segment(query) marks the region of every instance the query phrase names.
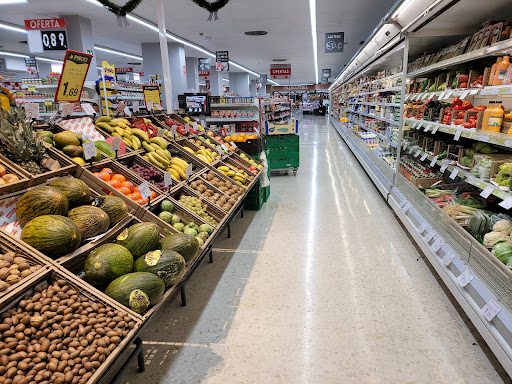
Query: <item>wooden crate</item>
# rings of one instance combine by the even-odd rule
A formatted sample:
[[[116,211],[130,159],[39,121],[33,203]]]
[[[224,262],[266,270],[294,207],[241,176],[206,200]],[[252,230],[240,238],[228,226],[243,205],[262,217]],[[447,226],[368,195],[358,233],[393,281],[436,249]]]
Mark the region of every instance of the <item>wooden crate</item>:
[[[30,182],[30,175],[26,172],[20,167],[16,166],[14,167],[12,162],[3,160],[7,160],[4,156],[0,154],[0,164],[6,168],[6,174],[11,174],[15,175],[20,179],[17,181],[0,185],[0,195],[2,195],[18,191],[27,188]]]
[[[409,181],[415,186],[418,187],[429,187],[439,182],[439,181],[443,181],[445,179],[442,177],[426,178],[415,178],[411,176],[412,175],[400,166],[399,172]]]

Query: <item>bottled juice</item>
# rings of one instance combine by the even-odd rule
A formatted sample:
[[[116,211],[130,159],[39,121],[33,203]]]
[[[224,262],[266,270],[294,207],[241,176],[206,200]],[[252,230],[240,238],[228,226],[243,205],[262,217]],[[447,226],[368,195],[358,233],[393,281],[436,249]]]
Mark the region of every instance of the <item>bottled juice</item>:
[[[491,68],[488,84],[490,86],[492,86],[494,80],[494,76],[496,72],[496,69],[498,65],[502,59],[502,57],[498,57],[496,63],[493,64]]]
[[[503,121],[504,111],[501,105],[501,101],[495,101],[493,105],[488,108],[489,112],[489,116],[487,122],[486,120],[487,126],[487,130],[494,132],[501,132],[502,123]],[[484,122],[485,124],[485,119]]]
[[[505,76],[506,72],[506,71],[510,65],[509,58],[509,56],[504,56],[501,62],[499,63],[498,64],[496,68],[496,72],[494,76],[494,80],[493,85],[497,86],[498,85],[502,85],[502,81]]]
[[[490,101],[488,106],[486,110],[484,111],[482,121],[482,125],[481,129],[484,130],[488,130],[488,122],[490,114],[490,110],[491,108],[495,102],[494,101]]]

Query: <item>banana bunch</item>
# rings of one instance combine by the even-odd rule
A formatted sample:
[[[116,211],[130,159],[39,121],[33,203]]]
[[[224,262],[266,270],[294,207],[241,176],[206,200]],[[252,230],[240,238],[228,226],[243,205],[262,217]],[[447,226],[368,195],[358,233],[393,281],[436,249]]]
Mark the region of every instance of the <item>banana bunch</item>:
[[[194,152],[194,150],[189,147],[184,146],[183,148],[206,163],[209,164],[215,161],[216,157],[214,153],[209,149],[203,149],[196,151],[198,152]]]
[[[223,173],[235,181],[239,184],[245,187],[248,182],[248,176],[245,172],[241,173],[240,172],[236,172],[228,167],[226,166],[220,166],[216,168],[218,169],[217,170]]]
[[[147,152],[143,157],[148,161],[154,165],[161,169],[166,170],[171,167],[171,163],[172,157],[170,153],[167,149],[167,143],[164,138],[156,137],[154,138],[148,139],[148,141],[142,141],[142,146]],[[139,132],[135,132],[134,136],[135,135],[140,134]],[[132,129],[136,131],[140,131],[140,130]],[[135,138],[139,138],[136,135]],[[144,131],[143,133],[147,135]]]
[[[171,140],[174,140],[174,136],[171,131],[172,130],[166,129],[164,129],[164,137],[165,137]]]
[[[99,118],[95,121],[95,125],[109,132],[112,136],[119,137],[122,139],[126,146],[134,150],[140,149],[142,145],[140,140],[141,135],[136,135],[133,131],[139,131],[145,134],[149,141],[149,138],[144,131],[132,129],[129,126],[129,121],[125,119],[121,118],[117,118],[113,119],[109,117],[104,116]]]
[[[182,181],[187,179],[186,174],[186,169],[189,165],[187,162],[179,158],[176,157],[171,159],[171,166],[166,170],[171,173],[172,177],[178,181]]]

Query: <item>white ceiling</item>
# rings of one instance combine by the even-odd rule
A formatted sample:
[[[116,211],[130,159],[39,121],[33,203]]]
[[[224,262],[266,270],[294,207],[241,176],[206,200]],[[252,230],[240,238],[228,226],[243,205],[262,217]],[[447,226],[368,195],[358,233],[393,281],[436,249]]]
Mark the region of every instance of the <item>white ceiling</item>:
[[[219,21],[207,22],[208,12],[189,0],[166,2],[165,7],[167,30],[176,35],[202,46],[210,51],[229,50],[231,59],[258,73],[267,74],[273,59],[284,58],[292,65],[292,84],[313,83],[315,79],[308,0],[233,0],[219,12]],[[380,20],[396,1],[394,0],[317,0],[317,18],[319,77],[323,68],[330,68],[334,79],[360,47],[360,41],[365,40]],[[113,14],[85,0],[28,0],[28,4],[0,5],[0,20],[22,26],[25,19],[58,17],[64,15],[78,14],[91,19],[95,44],[135,54],[141,55],[141,43],[158,41],[158,34],[133,21],[128,27],[119,28]],[[28,46],[18,42],[27,38],[22,34],[0,29],[0,49],[28,54]],[[324,32],[345,32],[345,53],[324,54]],[[133,13],[156,24],[157,19],[152,0],[144,0]],[[106,60],[121,67],[137,60],[95,51],[99,62]],[[267,36],[251,37],[243,34],[250,30],[268,30]],[[186,56],[202,57],[206,55],[186,46]],[[62,53],[45,56],[62,58]],[[120,5],[125,0],[116,0]]]

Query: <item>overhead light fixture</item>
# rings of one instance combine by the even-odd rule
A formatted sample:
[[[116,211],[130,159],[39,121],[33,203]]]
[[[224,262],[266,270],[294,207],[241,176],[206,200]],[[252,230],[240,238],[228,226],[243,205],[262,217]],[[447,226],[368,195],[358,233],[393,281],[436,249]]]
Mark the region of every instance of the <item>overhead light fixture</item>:
[[[15,57],[25,58],[29,58],[29,56],[27,55],[15,53],[8,52],[2,51],[0,51],[0,55],[10,56]]]
[[[139,56],[137,56],[120,51],[117,51],[112,49],[99,46],[96,46],[95,44],[94,49],[97,50],[98,50],[114,54],[131,58],[138,60],[143,60],[143,58]]]
[[[27,0],[0,0],[0,5],[16,4],[27,3]]]
[[[392,19],[396,19],[409,5],[412,1],[413,0],[404,0],[397,10],[394,12],[391,18]]]
[[[55,59],[51,59],[35,56],[36,60],[49,62],[56,63],[63,63],[63,61],[61,60]]]
[[[281,58],[277,59],[273,59],[273,62],[284,62],[288,60],[286,59]]]
[[[281,85],[273,80],[268,79],[266,80],[274,85],[279,86]]]
[[[314,59],[315,77],[315,82],[318,83],[318,62],[317,41],[316,18],[316,0],[309,0],[310,14],[311,27],[311,31],[313,43],[313,55]]]
[[[26,34],[26,30],[25,29],[2,22],[1,24],[0,22],[0,28],[17,32]]]
[[[250,36],[263,36],[268,34],[268,32],[266,31],[247,31],[243,34]]]
[[[255,76],[259,77],[260,75],[257,73],[253,71],[252,71],[245,67],[234,62],[230,60],[229,63],[234,66],[239,68]]]

